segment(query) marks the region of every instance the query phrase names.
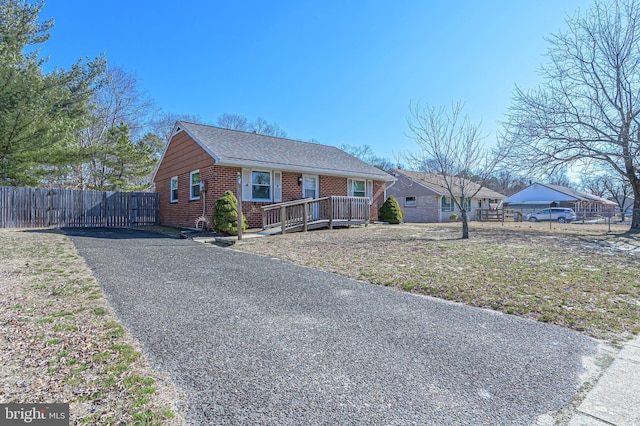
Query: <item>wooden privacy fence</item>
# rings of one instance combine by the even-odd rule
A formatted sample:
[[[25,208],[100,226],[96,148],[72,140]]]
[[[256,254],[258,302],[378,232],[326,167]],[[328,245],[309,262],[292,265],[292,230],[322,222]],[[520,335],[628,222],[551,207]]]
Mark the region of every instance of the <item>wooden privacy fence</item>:
[[[263,229],[280,227],[283,233],[294,231],[306,231],[310,229],[325,227],[346,226],[368,224],[370,220],[370,206],[368,197],[339,196],[331,196],[315,199],[309,198],[271,205],[262,207]]]
[[[72,190],[45,188],[0,187],[0,228],[75,227],[126,227],[138,225],[153,225],[159,223],[159,205],[157,193],[132,192],[111,192],[88,190]]]

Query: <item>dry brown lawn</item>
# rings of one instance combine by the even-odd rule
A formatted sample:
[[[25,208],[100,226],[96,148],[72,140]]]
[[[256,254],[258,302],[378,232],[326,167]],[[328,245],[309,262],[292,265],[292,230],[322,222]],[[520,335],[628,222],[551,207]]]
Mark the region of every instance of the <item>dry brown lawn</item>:
[[[615,341],[627,339],[640,332],[640,237],[625,233],[629,227],[612,224],[612,232],[602,225],[566,224],[533,223],[515,223],[495,224],[472,222],[470,240],[461,240],[461,224],[424,224],[378,225],[348,229],[324,230],[243,240],[235,249],[289,260],[293,262],[377,284],[511,314],[570,328],[600,339]]]
[[[176,405],[182,398],[170,380],[153,372],[135,342],[116,317],[91,273],[69,239],[56,231],[0,229],[0,332],[2,336],[0,355],[0,403],[70,403],[71,424],[148,424],[182,425],[186,422],[178,415]]]

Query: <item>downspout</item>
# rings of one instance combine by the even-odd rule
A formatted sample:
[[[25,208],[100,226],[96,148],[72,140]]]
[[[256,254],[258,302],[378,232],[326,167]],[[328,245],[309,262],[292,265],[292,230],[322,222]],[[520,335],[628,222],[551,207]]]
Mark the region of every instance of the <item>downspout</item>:
[[[392,181],[385,181],[385,183],[384,198],[385,202],[388,197],[387,196],[387,190],[393,186],[397,181],[398,180],[394,180]],[[391,182],[391,184],[389,185],[386,184],[389,182]]]

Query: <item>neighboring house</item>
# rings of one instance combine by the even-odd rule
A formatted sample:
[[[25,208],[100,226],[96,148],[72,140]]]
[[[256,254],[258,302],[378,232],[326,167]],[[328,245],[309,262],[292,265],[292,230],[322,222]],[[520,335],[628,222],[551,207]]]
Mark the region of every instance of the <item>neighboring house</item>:
[[[442,177],[435,174],[402,170],[395,170],[391,173],[397,178],[397,182],[387,189],[387,195],[393,195],[403,209],[405,222],[448,222],[454,213],[460,216],[460,212],[450,194]],[[486,188],[480,188],[478,193],[472,198],[467,200],[468,219],[472,220],[476,218],[476,211],[497,208],[506,196]],[[480,186],[471,182],[471,186],[466,192],[474,193]],[[458,188],[453,188],[453,195],[460,198],[463,192]]]
[[[555,185],[538,183],[534,183],[529,186],[513,194],[504,201],[506,208],[519,210],[525,214],[541,209],[552,207],[558,207],[573,208],[579,218],[598,216],[599,214],[612,211],[617,205],[616,203],[601,197],[586,193],[577,191],[566,187]]]
[[[216,200],[228,189],[236,195],[237,178],[241,179],[243,211],[252,227],[262,227],[262,206],[304,198],[316,198],[334,195],[370,197],[371,221],[378,218],[378,209],[382,205],[386,183],[394,181],[394,177],[334,147],[191,123],[178,120],[153,177],[160,204],[160,224],[193,228],[197,219],[202,216],[211,217]]]

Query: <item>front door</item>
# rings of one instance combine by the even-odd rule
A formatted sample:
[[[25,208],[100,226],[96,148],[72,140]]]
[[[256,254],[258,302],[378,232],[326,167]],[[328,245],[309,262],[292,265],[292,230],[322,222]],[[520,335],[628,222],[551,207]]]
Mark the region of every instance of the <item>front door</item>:
[[[319,198],[319,180],[317,175],[303,175],[302,192],[303,198],[311,198],[315,199]],[[312,209],[309,213],[311,214],[311,220],[315,220],[319,218],[318,209],[318,205],[314,203]]]

